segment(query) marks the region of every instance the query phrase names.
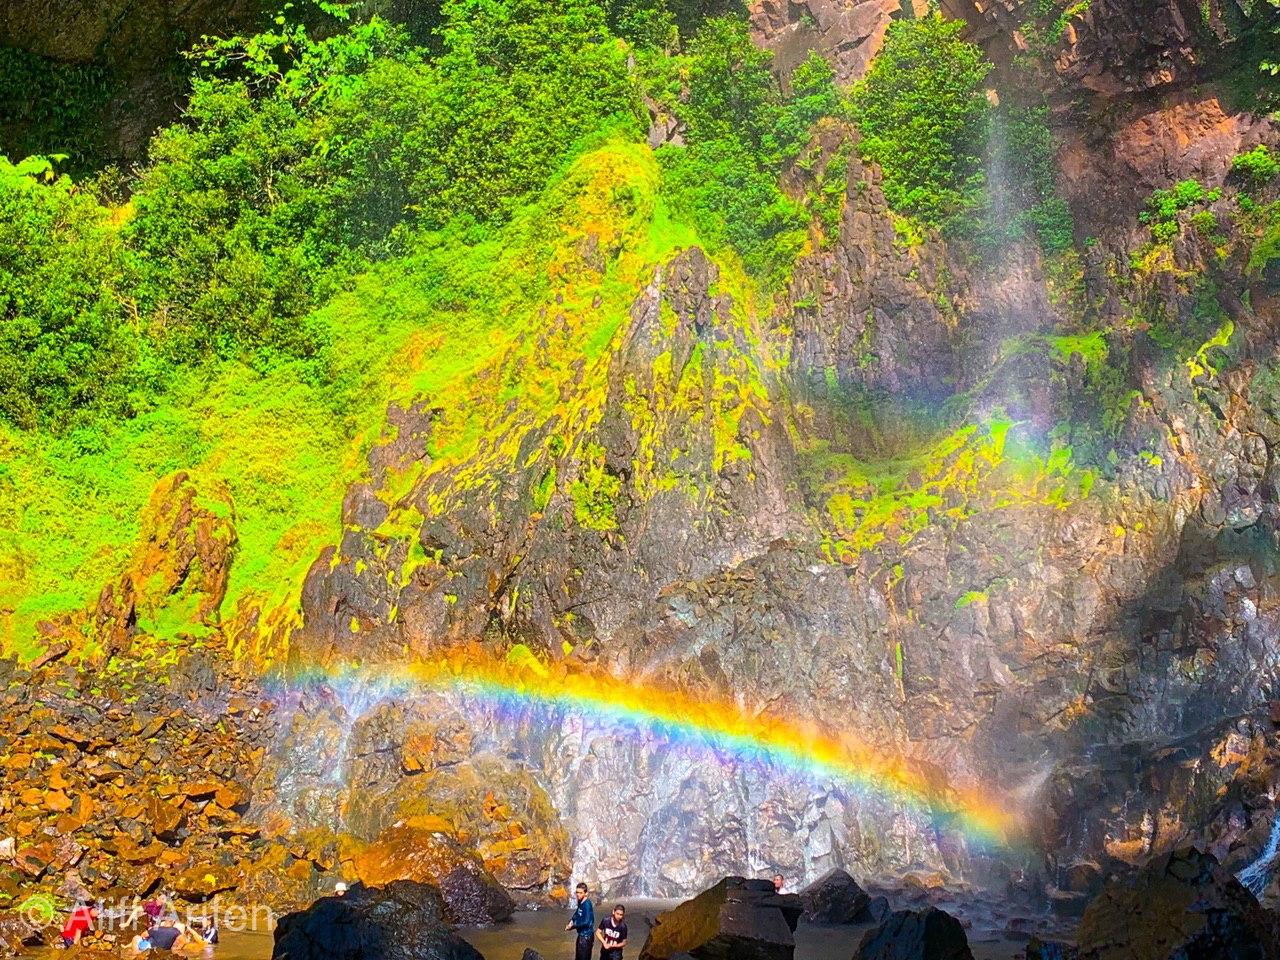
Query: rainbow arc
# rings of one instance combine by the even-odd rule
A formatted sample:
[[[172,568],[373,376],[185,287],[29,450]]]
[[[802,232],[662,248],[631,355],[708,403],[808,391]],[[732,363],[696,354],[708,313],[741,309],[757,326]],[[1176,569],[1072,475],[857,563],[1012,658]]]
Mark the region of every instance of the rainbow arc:
[[[579,715],[599,722],[652,732],[670,741],[724,752],[745,761],[835,782],[898,803],[929,819],[942,831],[957,832],[978,845],[1001,847],[1017,844],[1024,831],[1013,802],[981,789],[948,785],[935,767],[814,723],[746,711],[729,699],[694,695],[656,684],[624,680],[605,673],[580,671],[542,663],[523,647],[501,660],[465,647],[433,661],[404,664],[336,664],[295,667],[284,678],[290,686],[321,683],[356,691],[377,690],[380,697],[410,698],[435,693],[449,693],[518,716],[536,709]]]

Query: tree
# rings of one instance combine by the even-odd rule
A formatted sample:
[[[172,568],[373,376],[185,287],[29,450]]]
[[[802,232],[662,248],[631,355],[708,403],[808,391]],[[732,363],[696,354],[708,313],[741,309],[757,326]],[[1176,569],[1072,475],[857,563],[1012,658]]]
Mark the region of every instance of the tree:
[[[983,88],[991,66],[976,46],[962,39],[963,24],[934,13],[918,19],[899,19],[890,24],[883,48],[865,78],[852,91],[851,109],[862,135],[859,148],[863,157],[881,165],[885,197],[894,209],[932,225],[963,229],[981,200],[984,179],[982,157],[986,151],[991,111]]]

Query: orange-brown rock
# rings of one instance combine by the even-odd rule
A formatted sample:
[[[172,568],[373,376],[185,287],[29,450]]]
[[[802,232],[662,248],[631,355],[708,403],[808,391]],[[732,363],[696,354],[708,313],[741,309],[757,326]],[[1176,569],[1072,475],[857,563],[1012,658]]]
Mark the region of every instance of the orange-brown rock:
[[[514,903],[477,857],[448,835],[407,826],[398,826],[385,831],[370,845],[355,855],[353,863],[358,878],[368,886],[383,886],[396,880],[412,880],[434,884],[441,889],[450,921],[461,924],[486,923],[508,918],[514,909]]]
[[[213,796],[225,786],[219,781],[213,780],[200,780],[185,784],[180,788],[180,792],[189,799],[205,799]]]
[[[82,747],[90,743],[93,738],[91,734],[83,730],[78,730],[66,724],[56,724],[48,730],[51,735],[61,741]]]
[[[118,857],[130,863],[144,863],[156,860],[169,849],[164,843],[154,842],[145,846],[138,846],[131,838],[125,837],[116,843]]]
[[[198,864],[181,872],[172,880],[171,885],[176,893],[186,899],[202,901],[219,892],[232,889],[240,883],[243,875],[233,867]]]
[[[147,817],[156,835],[163,838],[171,837],[183,822],[184,813],[178,806],[156,796],[148,798],[145,803]]]
[[[246,790],[238,784],[232,783],[226,783],[219,786],[214,795],[215,802],[221,807],[229,811],[244,804],[248,800]]]
[[[29,877],[38,878],[48,869],[55,857],[55,852],[51,843],[43,843],[26,847],[17,852],[14,859],[14,863],[17,868]]]
[[[236,542],[233,501],[224,484],[212,483],[200,489],[186,472],[180,471],[158,482],[142,515],[143,535],[137,542],[127,570],[116,583],[107,585],[100,594],[92,627],[110,650],[122,650],[138,632],[146,632],[172,603],[194,608],[184,619],[195,629],[214,624],[225,593]]]

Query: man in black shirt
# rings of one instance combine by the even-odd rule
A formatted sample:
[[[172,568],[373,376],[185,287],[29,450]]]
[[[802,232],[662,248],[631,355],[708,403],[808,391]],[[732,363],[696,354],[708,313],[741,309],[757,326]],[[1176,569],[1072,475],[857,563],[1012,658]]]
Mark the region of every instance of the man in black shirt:
[[[623,960],[623,950],[627,942],[627,926],[625,922],[625,908],[619,904],[614,907],[610,916],[601,921],[596,935],[602,946],[601,953],[601,960]]]

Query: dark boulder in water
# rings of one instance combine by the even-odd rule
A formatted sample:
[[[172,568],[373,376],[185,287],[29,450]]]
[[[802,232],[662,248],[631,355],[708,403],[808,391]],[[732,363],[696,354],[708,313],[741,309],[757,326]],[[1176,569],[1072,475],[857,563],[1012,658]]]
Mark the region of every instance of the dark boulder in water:
[[[780,895],[775,892],[771,881],[728,877],[695,897],[658,916],[639,955],[641,960],[671,960],[683,954],[702,960],[793,960],[795,947],[794,932],[804,908],[797,895]]]
[[[515,903],[509,894],[487,871],[471,869],[464,865],[458,865],[440,880],[440,890],[444,900],[447,920],[459,926],[480,926],[510,919],[515,910]]]
[[[1131,879],[1110,883],[1085,910],[1078,932],[1079,960],[1280,960],[1280,925],[1275,914],[1262,908],[1254,896],[1211,855],[1192,847],[1165,854],[1151,861]]]
[[[871,920],[868,910],[872,900],[850,874],[839,868],[835,868],[808,886],[799,894],[804,906],[804,917],[812,923],[826,925],[854,924]]]
[[[875,928],[865,933],[853,960],[973,960],[962,925],[956,918],[937,908],[930,907],[919,911],[904,910],[891,913]]]
[[[445,905],[438,889],[428,884],[405,880],[395,881],[382,888],[371,888],[355,883],[345,896],[322,898],[301,911],[282,916],[276,927],[272,960],[484,960],[480,952],[453,933],[445,919]]]

